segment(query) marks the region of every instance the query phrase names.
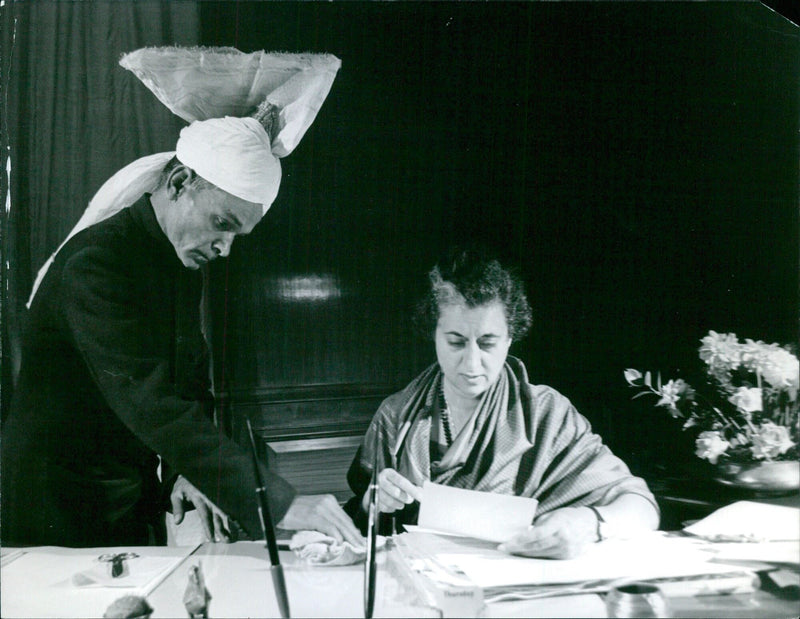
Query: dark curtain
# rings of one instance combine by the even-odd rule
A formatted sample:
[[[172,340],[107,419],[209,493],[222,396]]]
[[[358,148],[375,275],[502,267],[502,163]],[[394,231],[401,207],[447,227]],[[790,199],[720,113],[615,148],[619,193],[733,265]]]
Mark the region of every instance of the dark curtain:
[[[25,305],[38,269],[72,229],[94,193],[115,171],[140,156],[173,149],[182,121],[170,113],[134,75],[117,65],[122,54],[144,46],[197,45],[200,36],[198,2],[144,0],[135,2],[90,1],[6,2],[2,7],[2,161],[3,221],[0,248],[2,255],[2,299],[0,321],[3,327],[2,352],[2,406],[4,418],[19,362],[19,337],[25,318]]]

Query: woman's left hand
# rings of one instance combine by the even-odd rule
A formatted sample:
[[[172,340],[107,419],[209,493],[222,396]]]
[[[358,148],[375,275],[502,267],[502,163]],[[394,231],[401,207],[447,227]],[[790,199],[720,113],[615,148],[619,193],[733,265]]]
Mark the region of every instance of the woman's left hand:
[[[569,559],[581,555],[589,545],[597,540],[597,523],[595,514],[587,507],[564,507],[545,514],[538,518],[530,528],[497,547],[507,553],[531,557],[562,559]]]

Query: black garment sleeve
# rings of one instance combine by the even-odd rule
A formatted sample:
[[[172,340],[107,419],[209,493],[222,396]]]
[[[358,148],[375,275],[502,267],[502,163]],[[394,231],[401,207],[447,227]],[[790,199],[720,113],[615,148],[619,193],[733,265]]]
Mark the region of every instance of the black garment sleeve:
[[[371,479],[371,472],[361,465],[361,456],[362,450],[360,446],[347,473],[348,484],[355,495],[348,500],[343,507],[344,511],[350,516],[357,528],[361,531],[362,535],[366,535],[368,522],[368,517],[361,505],[364,495],[368,490]],[[407,506],[402,510],[391,514],[382,512],[379,517],[378,532],[383,535],[392,535],[394,527],[407,523],[416,522],[416,516],[418,512],[418,502]]]
[[[367,516],[361,507],[361,503],[369,485],[370,479],[370,473],[365,468],[361,466],[361,459],[362,447],[359,447],[348,470],[347,476],[348,484],[355,495],[346,502],[343,508],[346,513],[351,517],[356,527],[360,529],[361,533],[365,535],[367,527]]]
[[[167,344],[155,342],[143,308],[138,306],[136,276],[120,257],[101,247],[89,247],[79,251],[67,261],[62,275],[60,312],[90,373],[108,405],[122,422],[141,442],[168,462],[174,471],[184,476],[234,519],[255,539],[261,536],[255,492],[256,482],[250,453],[223,434],[204,414],[202,401],[184,399],[177,392],[171,376]],[[285,480],[262,467],[262,475],[270,497],[273,519],[277,522],[283,517],[294,497],[294,490]]]

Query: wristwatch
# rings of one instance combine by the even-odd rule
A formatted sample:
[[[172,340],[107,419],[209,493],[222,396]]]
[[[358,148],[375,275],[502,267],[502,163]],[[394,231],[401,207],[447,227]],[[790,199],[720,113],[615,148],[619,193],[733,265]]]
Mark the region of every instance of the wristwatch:
[[[597,541],[599,542],[613,537],[611,525],[603,517],[599,510],[593,506],[589,505],[588,508],[593,511],[596,517],[596,523]]]

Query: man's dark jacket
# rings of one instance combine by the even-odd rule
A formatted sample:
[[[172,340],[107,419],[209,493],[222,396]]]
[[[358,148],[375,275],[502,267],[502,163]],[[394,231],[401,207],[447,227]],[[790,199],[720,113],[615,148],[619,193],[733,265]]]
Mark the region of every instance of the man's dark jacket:
[[[207,355],[199,324],[200,273],[184,268],[158,223],[147,195],[132,206],[76,235],[59,251],[32,302],[23,341],[21,366],[9,416],[1,431],[2,481],[0,532],[4,546],[55,545],[74,547],[144,545],[153,540],[150,526],[161,527],[168,491],[157,479],[158,453],[169,469],[184,476],[241,525],[254,538],[261,537],[251,455],[229,439],[210,421]],[[262,469],[272,503],[273,519],[281,519],[293,497],[295,491],[282,479]]]

